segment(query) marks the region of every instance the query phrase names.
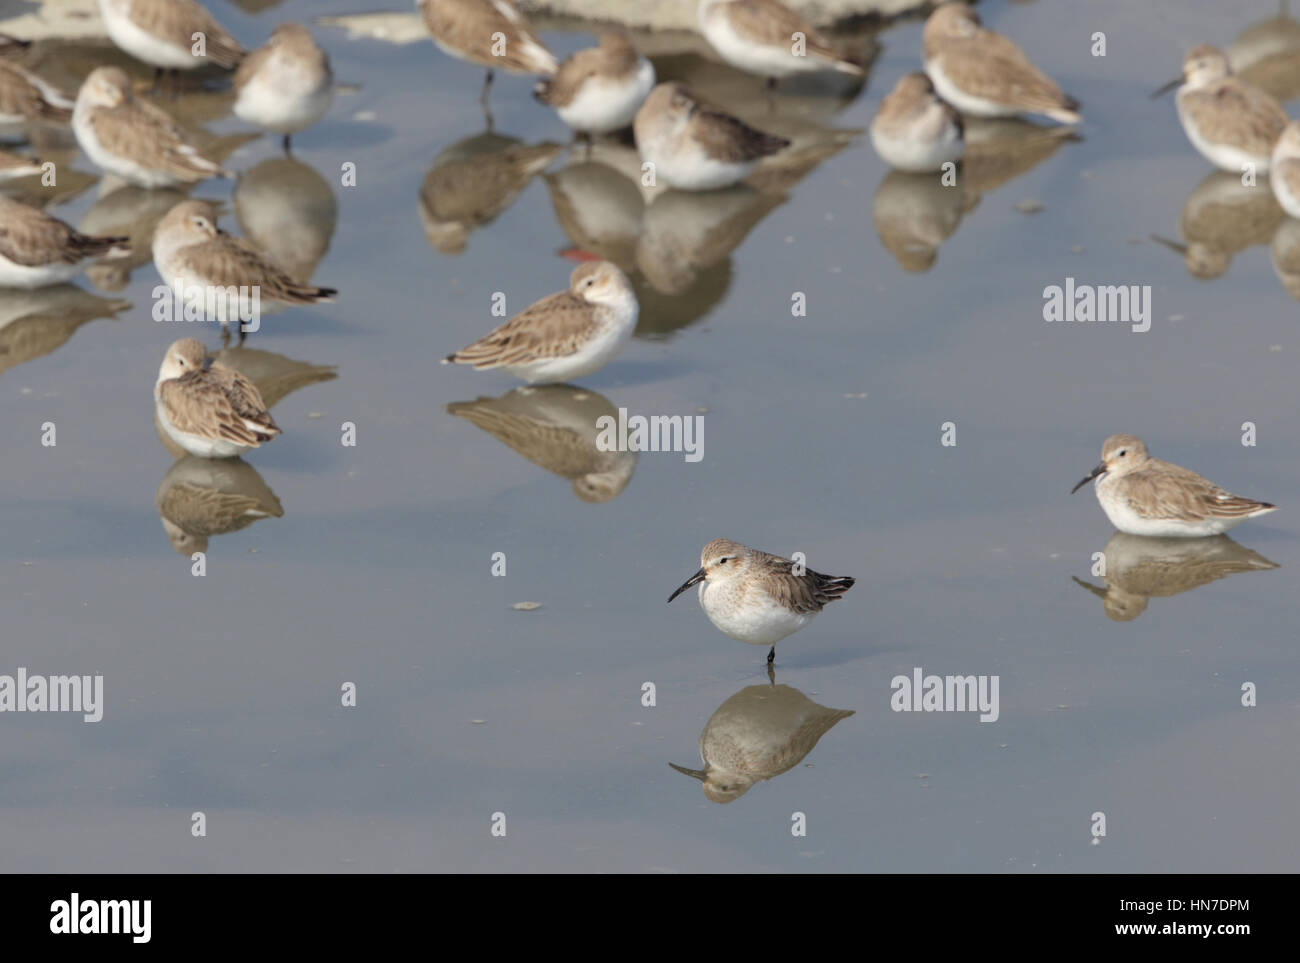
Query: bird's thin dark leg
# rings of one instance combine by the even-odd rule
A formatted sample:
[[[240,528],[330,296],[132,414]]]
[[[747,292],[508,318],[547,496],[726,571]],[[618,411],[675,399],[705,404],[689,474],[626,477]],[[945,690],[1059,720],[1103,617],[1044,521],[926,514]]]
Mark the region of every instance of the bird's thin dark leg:
[[[777,77],[768,77],[765,89],[765,96],[767,103],[768,111],[771,112],[775,110],[775,103],[774,94],[777,83]]]
[[[221,327],[222,347],[224,348],[229,346],[231,335],[229,326],[223,324]]]
[[[487,124],[487,130],[492,131],[494,124],[494,119],[491,111],[489,102],[490,92],[494,77],[494,72],[491,68],[486,71],[485,81],[481,92],[480,101]]]
[[[767,662],[770,666],[774,662],[775,654],[775,649],[773,645],[770,650],[769,654],[767,658]]]
[[[283,138],[283,149],[285,154],[288,155],[291,153],[291,134],[285,134]]]

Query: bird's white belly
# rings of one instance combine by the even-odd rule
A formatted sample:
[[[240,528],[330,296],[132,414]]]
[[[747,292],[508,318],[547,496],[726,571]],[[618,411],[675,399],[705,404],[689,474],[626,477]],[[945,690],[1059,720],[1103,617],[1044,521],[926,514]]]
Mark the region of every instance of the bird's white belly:
[[[33,266],[18,264],[0,255],[0,287],[7,287],[31,289],[47,286],[67,281],[76,275],[79,267],[75,264],[67,264],[61,261],[45,265]]]
[[[111,14],[105,12],[104,23],[111,40],[120,48],[137,59],[156,67],[176,69],[195,69],[203,64],[203,60],[194,56],[189,48],[165,42],[137,26],[125,13]],[[108,5],[101,4],[101,11]]]
[[[905,172],[924,173],[939,171],[943,164],[959,160],[963,152],[963,141],[961,135],[955,127],[948,128],[942,137],[926,139],[908,136],[896,136],[885,133],[873,125],[870,131],[870,138],[877,152],[891,167]]]
[[[735,639],[749,644],[771,646],[802,628],[811,618],[812,614],[799,614],[762,596],[747,596],[743,604],[737,604],[736,596],[723,593],[716,588],[710,593],[707,580],[699,587],[699,601],[710,621],[723,633]]]
[[[770,77],[782,77],[825,69],[815,57],[797,56],[793,53],[795,38],[789,38],[788,44],[772,45],[758,43],[739,34],[734,28],[725,13],[719,11],[706,16],[700,25],[705,37],[723,59],[730,64],[744,71]]]

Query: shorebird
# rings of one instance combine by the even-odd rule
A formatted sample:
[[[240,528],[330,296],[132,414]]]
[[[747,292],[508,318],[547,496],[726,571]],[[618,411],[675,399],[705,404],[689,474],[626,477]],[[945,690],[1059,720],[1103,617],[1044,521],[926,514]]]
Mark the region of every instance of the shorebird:
[[[267,410],[256,387],[238,371],[209,358],[203,343],[193,337],[174,341],[165,354],[154,390],[154,395],[159,423],[169,438],[188,453],[207,458],[237,457],[279,435],[281,431]]]
[[[1177,86],[1176,105],[1180,122],[1187,136],[1199,153],[1220,169],[1240,175],[1248,164],[1260,175],[1268,172],[1274,147],[1287,123],[1287,114],[1272,96],[1232,74],[1227,58],[1218,48],[1208,44],[1195,47],[1184,57],[1183,78],[1174,80],[1152,93],[1154,99]]]
[[[444,52],[457,59],[487,67],[481,99],[484,110],[488,112],[488,95],[497,67],[516,74],[554,76],[558,66],[556,58],[533,32],[527,21],[510,0],[415,0],[435,44]]]
[[[1279,204],[1290,217],[1300,219],[1300,121],[1292,121],[1287,124],[1277,141],[1270,159],[1269,183]]]
[[[30,71],[10,61],[0,59],[0,126],[14,127],[34,122],[44,122],[66,124],[72,119],[73,102],[52,86]]]
[[[778,79],[796,74],[831,70],[859,77],[864,75],[863,68],[849,60],[797,13],[778,0],[698,0],[697,17],[700,29],[708,42],[727,63],[743,71],[767,77],[769,89]]]
[[[246,53],[244,49],[212,16],[203,6],[193,0],[98,0],[99,10],[110,39],[127,54],[155,68],[158,75],[164,70],[193,70],[210,63],[225,69],[235,68]]]
[[[964,152],[964,128],[960,113],[953,107],[938,97],[930,80],[923,72],[905,74],[882,101],[870,128],[870,138],[875,149],[890,166],[898,170],[917,173],[938,172],[945,163],[956,162]]]
[[[89,236],[78,232],[65,223],[37,209],[0,195],[0,287],[38,288],[66,282],[75,276],[85,262],[103,257],[123,257],[131,253],[127,238]]]
[[[174,549],[189,558],[194,552],[206,552],[210,537],[240,531],[262,518],[283,517],[284,511],[279,500],[252,466],[238,459],[213,460],[187,453],[170,468],[156,492],[155,503],[165,531]]]
[[[37,157],[17,155],[4,151],[0,151],[0,182],[30,176],[41,173],[42,169],[42,161]]]
[[[202,155],[165,111],[144,100],[134,98],[127,73],[117,67],[100,67],[90,73],[79,91],[73,116],[73,130],[82,149],[95,164],[134,185],[148,188],[171,187],[193,184],[212,177],[232,177],[218,163]]]
[[[532,383],[564,382],[591,373],[605,366],[631,337],[638,315],[638,301],[626,276],[614,264],[604,261],[587,261],[572,271],[569,289],[541,299],[475,343],[444,358],[442,363],[472,364],[476,370],[501,368],[511,375]]]
[[[828,603],[842,597],[855,583],[856,578],[826,576],[783,557],[752,549],[728,539],[716,539],[706,544],[701,554],[701,568],[668,597],[669,603],[693,585],[699,584],[698,598],[701,606],[712,623],[725,634],[747,644],[770,645],[767,663],[775,660],[775,644],[802,628]]]
[[[236,96],[233,111],[241,120],[283,135],[284,151],[289,152],[292,135],[316,123],[330,108],[334,92],[333,75],[327,55],[315,42],[309,30],[298,23],[285,23],[276,27],[267,43],[246,57],[235,74],[233,84]]]
[[[712,190],[737,183],[750,175],[760,160],[789,146],[789,140],[753,129],[732,115],[704,106],[684,84],[664,83],[655,88],[637,113],[634,124],[635,138],[642,160],[653,165],[654,177],[669,186],[684,190]]]
[[[1176,537],[1199,537],[1222,534],[1242,521],[1275,511],[1274,505],[1232,494],[1192,471],[1149,456],[1145,443],[1133,435],[1118,434],[1107,438],[1102,449],[1102,462],[1071,490],[1071,494],[1095,479],[1095,491],[1100,504],[1112,524],[1122,532],[1134,535]]]
[[[553,78],[538,82],[534,89],[535,99],[555,109],[564,124],[584,135],[601,134],[625,128],[631,124],[639,108],[655,85],[655,71],[649,60],[640,55],[625,35],[616,31],[602,34],[599,46],[578,51],[561,63]]]
[[[607,417],[617,421],[619,412],[604,396],[584,388],[558,384],[518,387],[498,398],[481,397],[474,401],[447,404],[446,411],[484,430],[534,464],[569,481],[574,494],[585,503],[602,503],[612,500],[627,487],[639,459],[637,450],[605,450],[600,443],[599,419]]]
[[[251,308],[255,315],[263,303],[300,305],[333,301],[337,290],[304,284],[290,277],[253,244],[218,229],[211,202],[190,200],[180,203],[160,220],[151,245],[155,267],[179,300],[190,309],[222,324],[224,338],[229,338],[228,324],[240,322],[240,340],[257,327],[243,323],[251,320],[260,323],[260,318],[245,316]]]
[[[978,14],[965,4],[948,2],[938,7],[927,19],[923,31],[924,66],[939,96],[965,114],[978,117],[1008,117],[1023,114],[1040,114],[1064,124],[1077,124],[1080,120],[1077,102],[1065,95],[1054,81],[1044,73],[1009,39],[982,27]]]
[[[824,735],[840,721],[854,714],[854,710],[832,709],[814,702],[798,689],[785,685],[775,685],[774,673],[770,684],[749,686],[731,696],[716,709],[699,737],[699,752],[704,768],[696,770],[670,763],[672,769],[700,781],[706,797],[714,803],[725,804],[741,797],[758,782],[771,779],[792,769],[808,755]]]

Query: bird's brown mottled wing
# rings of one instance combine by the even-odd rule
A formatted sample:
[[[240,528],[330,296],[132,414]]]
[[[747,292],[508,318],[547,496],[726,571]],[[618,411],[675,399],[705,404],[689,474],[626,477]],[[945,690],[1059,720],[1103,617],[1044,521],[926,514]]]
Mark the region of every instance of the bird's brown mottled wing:
[[[597,324],[590,305],[566,291],[551,295],[537,302],[478,341],[447,359],[484,368],[520,364],[544,358],[568,355],[583,341]]]
[[[1126,477],[1126,495],[1133,508],[1148,518],[1190,521],[1201,521],[1210,517],[1233,518],[1244,517],[1271,505],[1229,493],[1191,470],[1152,458],[1150,465]]]
[[[1213,133],[1213,141],[1231,143],[1251,153],[1270,155],[1287,122],[1287,116],[1270,95],[1231,76],[1212,93],[1189,91],[1183,100],[1190,110],[1198,103],[1214,108],[1216,120],[1220,124]]]
[[[182,377],[163,382],[159,387],[159,397],[165,407],[169,421],[179,431],[212,440],[223,440],[247,446],[255,447],[269,436],[250,429],[233,407],[227,392],[220,383],[203,378],[201,372],[190,372]]]
[[[986,99],[1009,102],[1026,111],[1045,111],[1072,104],[1053,80],[1045,74],[1009,39],[993,32],[982,31],[978,38],[978,45],[973,42],[952,44],[943,59],[944,73],[968,94]]]
[[[792,52],[795,33],[804,34],[806,51],[834,60],[844,60],[843,55],[833,47],[825,37],[819,33],[794,11],[776,0],[742,0],[729,5],[725,10],[738,31],[756,38],[763,43],[783,46]]]
[[[773,154],[789,145],[788,140],[752,128],[734,116],[705,107],[700,107],[692,117],[694,132],[701,145],[709,155],[720,161],[738,163],[748,162]]]

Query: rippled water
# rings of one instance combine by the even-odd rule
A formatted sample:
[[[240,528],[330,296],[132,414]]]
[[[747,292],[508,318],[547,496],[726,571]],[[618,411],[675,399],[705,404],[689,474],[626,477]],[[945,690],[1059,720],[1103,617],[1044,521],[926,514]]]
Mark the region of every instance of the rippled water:
[[[7,349],[0,359],[4,672],[104,673],[104,721],[52,714],[0,716],[0,865],[11,870],[582,870],[1175,871],[1296,869],[1291,803],[1300,787],[1294,575],[1297,569],[1296,303],[1283,282],[1292,227],[1270,199],[1212,173],[1179,131],[1172,102],[1147,99],[1196,42],[1226,43],[1276,13],[1269,4],[1041,2],[980,4],[986,24],[1012,36],[1085,105],[1079,139],[1008,124],[983,131],[983,155],[959,200],[885,169],[862,133],[895,78],[919,66],[919,21],[845,39],[878,52],[865,88],[792,84],[767,107],[760,83],[702,59],[673,37],[648,42],[662,78],[686,78],[759,125],[795,137],[799,161],[723,194],[642,200],[618,144],[570,152],[568,133],[516,77],[497,78],[490,135],[477,103],[481,73],[421,43],[399,46],[316,26],[346,92],[285,162],[273,137],[241,141],[226,95],[185,95],[176,107],[225,140],[240,186],[212,180],[193,193],[226,201],[225,227],[247,234],[279,230],[339,302],[274,315],[232,360],[261,382],[285,435],[233,467],[172,460],[154,433],[150,392],[164,348],[180,332],[149,320],[153,265],[96,274],[33,305],[0,295]],[[574,249],[595,250],[629,270],[643,305],[638,336],[614,363],[572,389],[520,394],[510,378],[435,363],[488,330],[495,291],[515,310],[565,285]],[[1096,463],[1102,439],[1121,430],[1141,435],[1157,454],[1283,509],[1198,549],[1118,542],[1091,494],[1068,489]],[[857,586],[779,650],[774,688],[758,650],[717,633],[691,597],[663,602],[697,567],[700,546],[721,535],[858,580]],[[652,452],[594,463],[575,426],[615,411],[704,416],[704,458]],[[92,166],[64,141],[39,145],[69,169],[49,210],[73,225],[142,224],[168,207],[160,197],[102,197]],[[1042,290],[1065,281],[1152,286],[1152,328],[1044,322]],[[891,711],[891,679],[915,671],[999,676],[1000,717]],[[698,771],[701,731],[712,753],[739,732],[770,749],[750,790],[721,805],[668,763]],[[191,489],[243,493],[269,516],[235,532],[205,535],[183,524]],[[215,1],[211,8],[243,44],[257,45],[278,21],[367,8],[291,0],[254,13]],[[1257,67],[1284,97],[1300,90],[1300,53]],[[575,25],[543,24],[543,36],[560,55],[591,42]],[[193,578],[188,552],[206,537],[207,575]],[[1091,846],[1095,812],[1106,813],[1107,837]],[[190,836],[195,811],[207,814],[207,838]],[[1107,33],[1107,57],[1088,52],[1096,30]],[[1245,682],[1258,686],[1258,707],[1241,707]],[[356,683],[357,707],[339,705],[345,682]],[[1109,578],[1091,575],[1096,552],[1106,553]],[[43,423],[57,425],[57,446],[41,446]],[[940,445],[943,423],[956,424],[956,447]],[[1257,425],[1257,446],[1240,444],[1245,421]]]

